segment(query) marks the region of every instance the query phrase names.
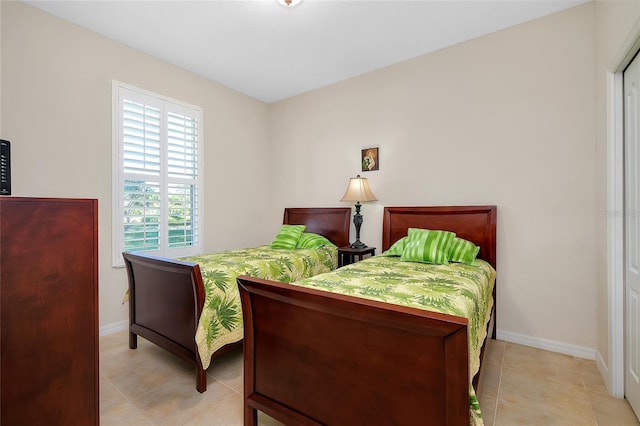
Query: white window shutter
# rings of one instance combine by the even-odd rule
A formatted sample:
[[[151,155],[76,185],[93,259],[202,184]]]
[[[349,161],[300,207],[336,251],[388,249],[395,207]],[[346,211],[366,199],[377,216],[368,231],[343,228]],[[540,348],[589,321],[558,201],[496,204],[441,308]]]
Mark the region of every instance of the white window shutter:
[[[114,149],[116,160],[114,166],[115,183],[114,193],[118,201],[114,206],[114,266],[123,265],[121,251],[142,251],[168,257],[186,256],[200,253],[200,241],[201,229],[200,216],[202,183],[199,151],[201,144],[201,109],[114,82],[114,126]]]

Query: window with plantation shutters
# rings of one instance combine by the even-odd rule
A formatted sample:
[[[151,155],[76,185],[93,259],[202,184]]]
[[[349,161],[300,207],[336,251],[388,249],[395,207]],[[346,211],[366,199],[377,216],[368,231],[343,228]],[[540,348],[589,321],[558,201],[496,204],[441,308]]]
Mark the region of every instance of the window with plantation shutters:
[[[199,238],[202,232],[199,213],[202,203],[200,178],[202,174],[199,160],[201,156],[201,110],[164,97],[114,82],[114,177],[114,193],[118,200],[114,204],[114,266],[123,265],[121,251],[141,251],[168,257],[191,256],[200,252]]]

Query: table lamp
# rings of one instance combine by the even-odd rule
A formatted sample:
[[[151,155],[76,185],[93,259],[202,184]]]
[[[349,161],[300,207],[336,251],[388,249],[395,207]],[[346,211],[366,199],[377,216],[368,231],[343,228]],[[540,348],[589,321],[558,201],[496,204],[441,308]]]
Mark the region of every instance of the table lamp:
[[[360,241],[360,229],[363,222],[363,217],[360,213],[361,206],[360,202],[377,201],[377,199],[371,191],[368,182],[366,178],[361,178],[359,174],[355,178],[351,178],[347,189],[344,195],[340,200],[344,202],[355,202],[356,211],[353,220],[356,231],[356,241],[350,245],[350,247],[360,249],[368,246]]]

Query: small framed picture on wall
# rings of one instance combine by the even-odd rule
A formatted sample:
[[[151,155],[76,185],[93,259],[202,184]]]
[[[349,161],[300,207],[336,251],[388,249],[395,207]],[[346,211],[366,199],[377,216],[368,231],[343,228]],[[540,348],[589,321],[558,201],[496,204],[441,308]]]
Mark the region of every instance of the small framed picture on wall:
[[[362,172],[379,170],[379,147],[374,148],[368,148],[362,149],[361,155],[362,157]]]

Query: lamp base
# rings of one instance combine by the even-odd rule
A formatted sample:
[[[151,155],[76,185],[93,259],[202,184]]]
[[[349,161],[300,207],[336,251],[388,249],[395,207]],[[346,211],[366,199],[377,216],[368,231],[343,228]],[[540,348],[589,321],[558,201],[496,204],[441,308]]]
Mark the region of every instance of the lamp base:
[[[368,246],[360,241],[361,240],[357,240],[353,243],[349,245],[351,246],[348,247],[355,249],[360,249],[367,248]]]

